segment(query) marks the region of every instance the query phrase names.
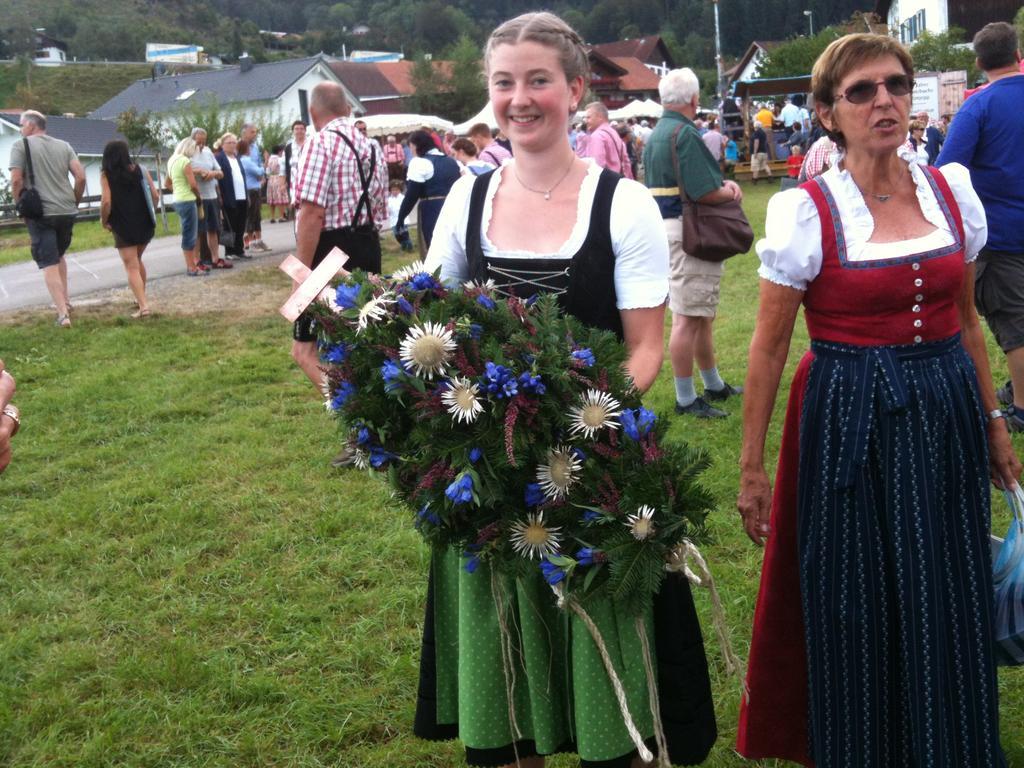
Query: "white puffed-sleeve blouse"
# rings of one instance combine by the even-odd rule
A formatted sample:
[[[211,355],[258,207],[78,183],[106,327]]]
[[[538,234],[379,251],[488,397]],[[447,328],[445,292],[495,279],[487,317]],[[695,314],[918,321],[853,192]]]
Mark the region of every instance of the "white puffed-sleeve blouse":
[[[847,259],[851,261],[875,261],[945,247],[955,242],[955,237],[930,184],[914,155],[900,152],[901,159],[906,160],[916,188],[916,196],[925,219],[937,228],[931,233],[919,238],[889,243],[869,243],[874,230],[874,220],[852,175],[837,164],[821,176],[834,197],[846,241]],[[774,195],[769,202],[766,220],[766,236],[755,245],[761,264],[758,275],[772,282],[804,291],[820,272],[822,261],[821,223],[815,204],[806,191],[795,188]],[[972,187],[968,169],[954,162],[940,169],[949,186],[958,205],[963,222],[965,238],[964,249],[966,262],[973,262],[987,241],[987,220],[980,200]]]

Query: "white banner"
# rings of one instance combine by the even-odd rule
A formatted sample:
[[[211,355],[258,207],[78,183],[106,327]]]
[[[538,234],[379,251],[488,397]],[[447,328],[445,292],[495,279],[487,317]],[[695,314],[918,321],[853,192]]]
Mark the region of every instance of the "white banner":
[[[912,98],[912,116],[922,111],[926,111],[929,115],[930,119],[935,120],[940,116],[939,93],[939,77],[937,73],[918,73],[915,78],[915,85]]]

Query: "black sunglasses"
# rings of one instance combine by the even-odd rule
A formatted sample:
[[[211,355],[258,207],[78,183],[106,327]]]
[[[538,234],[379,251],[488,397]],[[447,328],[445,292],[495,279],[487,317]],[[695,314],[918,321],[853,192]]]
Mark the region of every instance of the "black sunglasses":
[[[874,99],[878,91],[878,86],[883,84],[890,95],[896,97],[901,97],[910,94],[914,85],[913,80],[905,74],[893,74],[881,81],[875,81],[865,80],[856,82],[843,92],[837,95],[836,99],[844,98],[852,104],[864,104]]]

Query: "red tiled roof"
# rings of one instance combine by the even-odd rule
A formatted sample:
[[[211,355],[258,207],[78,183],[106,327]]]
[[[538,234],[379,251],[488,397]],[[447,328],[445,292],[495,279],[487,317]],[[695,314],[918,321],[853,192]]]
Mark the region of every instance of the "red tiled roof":
[[[657,91],[660,77],[651,70],[638,58],[631,56],[614,56],[610,58],[618,65],[628,71],[620,80],[620,89],[624,91]]]
[[[660,35],[649,35],[644,37],[598,44],[591,46],[604,55],[612,58],[623,57],[634,57],[643,62],[660,65],[667,49]],[[655,55],[659,46],[663,49],[662,53]],[[651,61],[652,56],[659,60]],[[669,61],[670,67],[673,62]]]
[[[379,62],[375,64],[379,71],[391,84],[400,96],[411,96],[416,92],[411,79],[414,62],[406,60],[394,62]],[[446,77],[450,77],[452,69],[452,63],[447,61],[437,61],[433,62],[435,68],[440,70]]]
[[[378,63],[368,62],[332,61],[329,65],[336,76],[359,98],[370,97],[389,97],[400,96],[399,92],[389,79],[380,71]]]

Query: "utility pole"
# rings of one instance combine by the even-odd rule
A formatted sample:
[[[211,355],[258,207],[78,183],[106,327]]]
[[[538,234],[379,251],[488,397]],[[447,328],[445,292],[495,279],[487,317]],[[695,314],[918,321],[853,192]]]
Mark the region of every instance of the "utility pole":
[[[725,92],[724,77],[722,61],[720,35],[719,14],[719,0],[713,0],[714,10],[715,34],[716,61],[717,73],[717,86],[716,90],[719,101],[724,100]]]

